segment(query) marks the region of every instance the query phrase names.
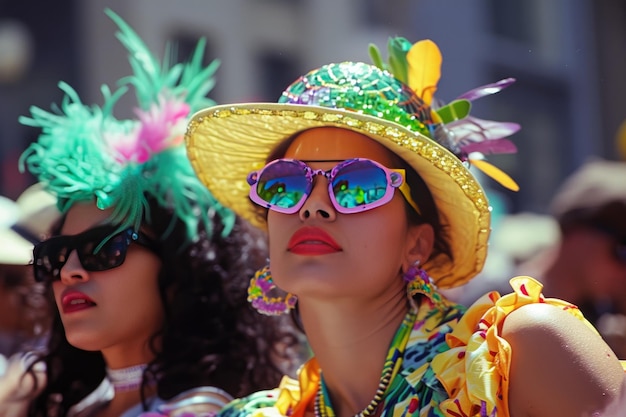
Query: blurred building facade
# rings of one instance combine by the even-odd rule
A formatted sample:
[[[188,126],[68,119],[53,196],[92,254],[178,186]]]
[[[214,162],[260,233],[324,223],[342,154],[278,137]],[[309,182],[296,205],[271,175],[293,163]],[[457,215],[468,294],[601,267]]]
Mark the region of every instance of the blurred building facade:
[[[284,86],[308,70],[339,60],[369,60],[366,47],[373,41],[384,51],[389,36],[403,36],[412,41],[429,37],[439,44],[444,57],[438,97],[447,102],[471,88],[507,77],[515,77],[518,82],[505,91],[475,103],[475,116],[520,122],[524,129],[512,138],[520,150],[517,155],[492,157],[491,161],[513,176],[522,187],[520,193],[503,192],[509,211],[542,211],[561,181],[591,155],[619,159],[614,140],[619,126],[626,118],[626,79],[626,3],[609,0],[469,0],[176,0],[59,0],[55,3],[24,0],[18,4],[0,2],[0,63],[2,59],[2,21],[19,21],[30,34],[31,57],[17,79],[0,79],[0,194],[16,197],[31,181],[17,172],[16,158],[33,138],[34,132],[17,124],[17,116],[27,113],[31,103],[46,108],[62,97],[55,85],[61,78],[75,87],[86,103],[101,103],[100,84],[111,84],[129,72],[125,51],[113,36],[114,24],[102,12],[108,6],[130,23],[155,52],[163,53],[166,41],[178,44],[177,54],[188,54],[199,37],[208,38],[208,56],[222,61],[213,98],[220,103],[276,99]],[[119,118],[131,115],[130,96],[126,106],[123,101]],[[34,19],[32,10],[44,6],[45,19]]]

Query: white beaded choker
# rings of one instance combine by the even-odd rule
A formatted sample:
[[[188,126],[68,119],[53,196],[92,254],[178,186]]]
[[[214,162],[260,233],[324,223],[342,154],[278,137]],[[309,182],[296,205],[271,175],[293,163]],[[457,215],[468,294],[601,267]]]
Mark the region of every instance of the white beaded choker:
[[[116,392],[123,392],[135,390],[141,387],[144,371],[147,367],[147,364],[142,364],[120,369],[106,369],[107,378],[110,380]]]

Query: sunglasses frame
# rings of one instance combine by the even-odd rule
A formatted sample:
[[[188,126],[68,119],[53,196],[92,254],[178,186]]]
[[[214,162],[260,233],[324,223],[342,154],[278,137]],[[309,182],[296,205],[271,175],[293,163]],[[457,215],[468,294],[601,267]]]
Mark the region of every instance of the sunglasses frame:
[[[417,207],[410,197],[410,191],[405,180],[405,171],[401,169],[390,169],[373,160],[362,158],[355,158],[342,161],[329,170],[317,169],[312,168],[302,161],[295,159],[282,158],[272,161],[261,169],[250,173],[247,178],[250,189],[249,197],[255,203],[263,207],[280,213],[289,214],[296,213],[304,205],[314,186],[314,178],[318,175],[324,176],[328,183],[328,194],[332,204],[336,211],[343,214],[359,213],[379,207],[389,202],[393,197],[395,188],[399,188],[407,200],[418,212]],[[333,190],[333,181],[342,169],[359,162],[366,162],[383,171],[387,181],[385,192],[381,198],[371,203],[357,206],[353,208],[342,207],[337,200]],[[267,202],[258,195],[256,184],[266,169],[280,163],[288,163],[293,164],[302,169],[307,182],[307,187],[301,198],[293,207],[285,208]]]
[[[95,227],[78,234],[57,236],[50,238],[35,245],[33,251],[33,261],[34,277],[36,282],[53,282],[61,279],[60,272],[72,252],[76,251],[81,264],[86,271],[95,272],[110,270],[120,266],[125,262],[128,249],[131,243],[136,243],[156,253],[158,248],[158,244],[142,232],[136,231],[132,227],[121,229],[115,225],[104,225]],[[121,236],[123,239],[119,247],[120,251],[115,258],[109,255],[108,259],[113,258],[115,262],[104,265],[94,266],[88,257],[96,256],[99,251],[106,249],[106,245]],[[65,258],[60,260],[63,249],[65,252]],[[54,253],[55,261],[51,262],[51,253]],[[91,245],[93,249],[89,254],[87,247]]]

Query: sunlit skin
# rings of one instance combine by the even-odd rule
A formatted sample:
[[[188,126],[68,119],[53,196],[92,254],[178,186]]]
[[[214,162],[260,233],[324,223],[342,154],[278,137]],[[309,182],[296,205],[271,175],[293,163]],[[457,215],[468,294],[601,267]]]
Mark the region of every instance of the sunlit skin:
[[[389,344],[408,307],[405,288],[401,274],[416,260],[427,260],[432,247],[433,234],[431,226],[409,226],[405,213],[405,203],[400,192],[396,192],[392,200],[386,205],[359,214],[340,214],[334,208],[329,198],[327,180],[318,175],[311,194],[299,212],[289,215],[269,211],[268,216],[271,268],[275,282],[283,289],[298,295],[300,313],[310,343],[324,372],[324,378],[331,392],[334,407],[338,415],[354,415],[368,404],[375,393]],[[330,169],[340,161],[357,157],[371,159],[394,169],[391,154],[383,146],[364,136],[351,131],[335,128],[320,128],[306,131],[298,136],[283,156],[306,162],[313,169]],[[304,227],[320,229],[333,239],[340,249],[319,254],[312,250],[310,254],[294,253],[288,249],[291,237]]]
[[[75,250],[70,254],[66,263],[61,270],[61,280],[53,283],[54,298],[60,313],[68,342],[79,349],[102,352],[108,367],[117,369],[148,362],[154,357],[149,348],[150,339],[161,327],[164,315],[162,304],[158,289],[157,278],[161,265],[159,258],[149,250],[137,244],[130,244],[125,262],[119,267],[105,271],[93,272],[87,271],[82,267]],[[105,223],[111,214],[109,210],[99,210],[94,204],[76,204],[69,211],[61,231],[61,235],[74,235]],[[99,416],[117,415],[140,400],[138,390],[118,394],[110,404],[97,415]],[[88,297],[95,302],[96,306],[64,313],[62,299],[70,291],[75,291]]]

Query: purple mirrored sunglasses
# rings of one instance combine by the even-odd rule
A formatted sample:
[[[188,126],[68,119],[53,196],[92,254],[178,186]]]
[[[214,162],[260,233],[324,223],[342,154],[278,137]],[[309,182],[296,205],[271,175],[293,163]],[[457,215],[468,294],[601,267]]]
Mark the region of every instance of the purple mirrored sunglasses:
[[[392,199],[395,188],[399,189],[412,207],[419,213],[417,206],[411,198],[409,188],[405,181],[405,172],[401,169],[390,169],[372,160],[359,158],[342,161],[330,170],[313,169],[303,162],[295,159],[280,159],[272,161],[260,170],[251,172],[247,179],[250,186],[250,199],[258,205],[280,213],[291,214],[296,213],[303,205],[313,188],[315,175],[323,175],[328,181],[328,191],[331,202],[337,211],[344,214],[358,213],[384,205]]]

